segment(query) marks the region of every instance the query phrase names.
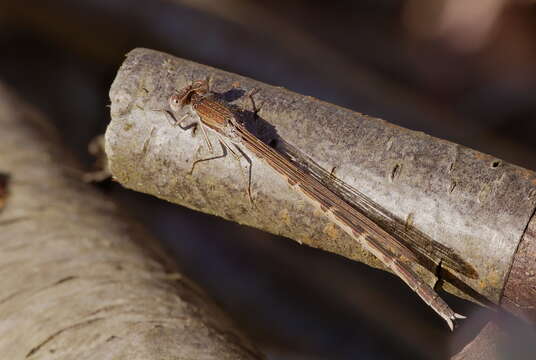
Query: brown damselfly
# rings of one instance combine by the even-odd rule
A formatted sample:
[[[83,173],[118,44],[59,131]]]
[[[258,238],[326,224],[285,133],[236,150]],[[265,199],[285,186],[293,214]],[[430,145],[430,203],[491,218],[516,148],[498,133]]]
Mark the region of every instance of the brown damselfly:
[[[361,210],[344,199],[325,183],[321,181],[306,168],[268,145],[250,131],[230,105],[210,92],[208,80],[199,80],[170,96],[169,103],[172,111],[179,111],[184,105],[190,105],[199,117],[203,134],[211,149],[206,130],[213,131],[220,139],[221,144],[237,157],[242,153],[239,147],[244,147],[275,170],[280,175],[286,178],[291,187],[303,195],[316,206],[334,223],[369,251],[398,276],[447,322],[448,326],[453,329],[454,321],[465,317],[454,312],[442,298],[410,268],[406,261],[418,261],[413,251],[370,218]],[[248,195],[251,201],[250,183],[248,184]],[[209,159],[195,161],[192,168],[198,163]],[[227,142],[231,142],[237,148],[233,149]]]

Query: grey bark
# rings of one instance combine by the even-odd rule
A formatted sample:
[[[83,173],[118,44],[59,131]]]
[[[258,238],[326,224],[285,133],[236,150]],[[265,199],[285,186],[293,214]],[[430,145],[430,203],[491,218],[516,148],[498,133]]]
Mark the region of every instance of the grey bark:
[[[450,359],[453,360],[500,360],[501,358],[499,349],[499,345],[501,342],[501,337],[505,336],[503,330],[493,322],[488,322],[483,328],[480,333],[459,352]]]
[[[261,229],[383,269],[380,263],[328,220],[302,196],[293,191],[279,175],[251,153],[245,153],[252,162],[252,187],[255,206],[249,204],[246,192],[247,162],[243,159],[239,162],[232,156],[199,163],[193,173],[189,174],[193,161],[216,155],[221,152],[213,135],[214,155],[208,152],[200,132],[186,131],[175,125],[171,116],[163,110],[169,110],[167,99],[173,92],[196,80],[209,76],[212,90],[222,94],[240,108],[252,110],[252,105],[244,93],[253,88],[260,90],[254,97],[259,117],[274,127],[278,144],[286,142],[391,214],[401,224],[422,234],[436,247],[452,250],[461,260],[474,268],[478,276],[468,276],[443,268],[444,289],[460,296],[482,302],[498,303],[517,247],[536,205],[535,173],[465,147],[393,125],[381,119],[373,118],[277,87],[267,85],[250,79],[146,49],[137,49],[129,53],[110,90],[112,120],[106,132],[106,147],[110,168],[116,180],[125,186],[188,207]],[[424,267],[414,265],[416,271],[432,286],[436,280],[437,262]]]
[[[0,358],[6,359],[260,359],[260,355],[199,289],[179,274],[151,237],[121,214],[121,209],[80,180],[80,173],[66,151],[59,146],[55,133],[42,116],[12,95],[4,86],[0,88],[0,172],[10,174],[4,208],[0,213]]]

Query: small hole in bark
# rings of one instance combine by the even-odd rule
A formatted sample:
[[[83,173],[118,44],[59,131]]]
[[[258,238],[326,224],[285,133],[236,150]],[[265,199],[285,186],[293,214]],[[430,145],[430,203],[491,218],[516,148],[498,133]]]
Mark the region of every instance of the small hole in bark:
[[[451,186],[450,184],[449,192],[452,193],[456,187],[457,186],[457,182],[456,181],[452,181]]]
[[[390,180],[393,181],[400,175],[401,167],[401,165],[400,164],[396,164],[393,168],[390,175]]]

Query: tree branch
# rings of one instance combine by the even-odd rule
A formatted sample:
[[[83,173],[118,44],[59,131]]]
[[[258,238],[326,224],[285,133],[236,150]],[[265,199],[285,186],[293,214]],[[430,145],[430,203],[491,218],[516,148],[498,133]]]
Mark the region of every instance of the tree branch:
[[[232,156],[197,164],[194,173],[190,174],[193,161],[211,156],[203,142],[203,137],[194,131],[185,131],[175,124],[168,107],[169,96],[192,81],[210,76],[211,89],[243,109],[252,110],[252,105],[245,93],[252,88],[260,89],[254,97],[261,123],[266,121],[268,131],[258,134],[281,151],[295,149],[323,169],[338,178],[342,189],[352,189],[350,196],[373,206],[365,209],[385,227],[396,232],[402,241],[418,241],[421,248],[440,252],[437,256],[428,254],[434,261],[423,261],[424,268],[415,264],[415,270],[433,286],[438,273],[446,290],[460,296],[481,302],[499,303],[518,245],[536,206],[535,186],[536,175],[530,171],[467,148],[320,101],[243,77],[146,49],[136,49],[130,53],[122,66],[110,91],[112,120],[106,132],[106,147],[111,170],[116,180],[129,188],[154,195],[169,201],[255,227],[377,267],[382,267],[380,263],[328,220],[305,199],[290,188],[284,179],[252,154],[246,153],[252,161],[252,187],[255,206],[249,204],[247,194],[247,163],[242,160],[240,165]],[[470,270],[464,273],[455,272],[453,258]],[[381,219],[380,214],[389,214],[389,220]]]

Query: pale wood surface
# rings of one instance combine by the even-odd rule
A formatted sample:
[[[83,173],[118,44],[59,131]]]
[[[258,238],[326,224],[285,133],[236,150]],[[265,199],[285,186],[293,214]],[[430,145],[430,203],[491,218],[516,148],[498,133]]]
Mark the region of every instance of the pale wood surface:
[[[60,147],[54,131],[38,113],[0,86],[0,171],[10,175],[8,194],[4,208],[0,214],[0,356],[4,359],[256,359],[263,358],[196,286],[179,274],[151,237],[122,215],[121,209],[90,186],[82,183],[80,173],[68,153]]]
[[[474,267],[479,278],[466,277],[444,267],[440,273],[446,280],[445,289],[463,297],[498,303],[517,247],[536,205],[534,191],[536,175],[532,172],[470,149],[323,102],[243,77],[146,49],[136,49],[130,53],[120,70],[110,92],[112,121],[107,129],[106,144],[111,170],[117,180],[127,187],[154,195],[172,202],[295,239],[300,242],[380,267],[379,262],[332,224],[300,195],[294,192],[279,175],[252,155],[247,154],[253,161],[252,184],[256,207],[251,209],[245,192],[247,167],[244,159],[240,165],[233,157],[200,163],[193,174],[188,174],[193,160],[209,157],[201,136],[173,125],[171,117],[164,112],[170,94],[192,81],[210,76],[212,89],[225,95],[239,107],[251,110],[251,103],[243,94],[254,87],[259,90],[254,99],[262,107],[258,116],[274,127],[277,137],[293,145],[327,170],[334,169],[335,176],[361,192],[395,216],[402,224],[407,223],[441,246],[451,249],[464,261]],[[432,285],[435,281],[436,264],[428,264],[427,269],[416,266],[416,270]]]

